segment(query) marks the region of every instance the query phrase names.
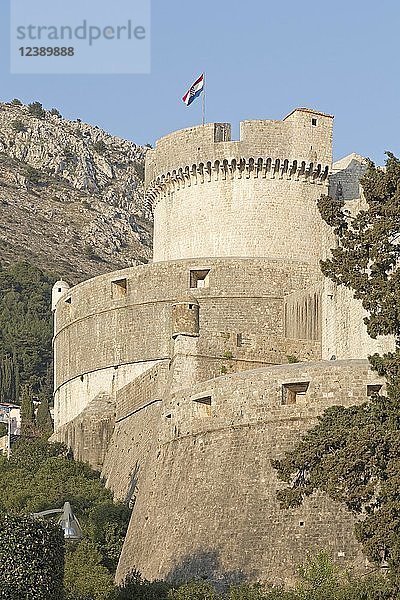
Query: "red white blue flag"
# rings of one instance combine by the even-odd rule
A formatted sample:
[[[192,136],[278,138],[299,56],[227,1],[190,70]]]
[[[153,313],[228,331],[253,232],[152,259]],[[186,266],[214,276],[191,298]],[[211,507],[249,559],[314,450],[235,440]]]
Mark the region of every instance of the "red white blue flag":
[[[192,85],[182,98],[183,102],[188,106],[203,92],[204,88],[204,72]]]

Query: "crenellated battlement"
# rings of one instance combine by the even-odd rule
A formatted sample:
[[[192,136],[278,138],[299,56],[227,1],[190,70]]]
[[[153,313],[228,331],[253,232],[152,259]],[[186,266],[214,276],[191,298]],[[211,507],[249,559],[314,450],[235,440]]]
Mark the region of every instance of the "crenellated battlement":
[[[279,164],[321,165],[321,169],[330,168],[332,160],[332,134],[333,116],[309,109],[300,108],[293,111],[281,121],[275,120],[252,120],[240,122],[240,139],[236,141],[231,140],[231,125],[227,123],[212,123],[176,131],[158,140],[155,149],[149,151],[146,156],[146,187],[151,188],[163,178],[170,178],[179,173],[192,169],[194,165],[230,165],[234,162],[239,165],[242,161],[249,163],[252,159],[256,165],[260,157],[266,164],[269,159],[275,164],[279,159]]]
[[[196,185],[214,181],[222,181],[238,179],[282,179],[298,181],[314,184],[321,184],[325,182],[330,172],[330,166],[311,162],[269,157],[247,158],[242,157],[238,158],[202,162],[188,166],[180,167],[157,177],[147,189],[147,198],[152,204],[156,203],[159,196],[165,193],[169,193]]]

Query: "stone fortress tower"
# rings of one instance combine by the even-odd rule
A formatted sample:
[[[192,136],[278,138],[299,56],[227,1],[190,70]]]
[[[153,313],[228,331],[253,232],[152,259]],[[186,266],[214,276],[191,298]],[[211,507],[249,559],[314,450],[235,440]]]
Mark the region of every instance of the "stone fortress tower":
[[[55,286],[55,438],[70,444],[76,456],[99,468],[116,497],[128,501],[134,509],[116,577],[120,580],[135,567],[148,579],[197,577],[290,582],[306,554],[325,548],[341,564],[363,564],[358,546],[352,536],[352,516],[323,496],[313,496],[300,509],[280,510],[274,496],[279,485],[269,462],[289,449],[329,405],[360,403],[383,384],[368,368],[367,354],[389,348],[392,340],[368,338],[362,322],[363,310],[348,292],[323,279],[318,263],[336,243],[317,210],[317,199],[325,192],[342,195],[353,211],[362,205],[359,178],[364,168],[362,157],[353,154],[332,166],[332,116],[308,109],[296,109],[281,121],[246,121],[241,124],[240,141],[232,141],[229,123],[213,123],[172,133],[159,140],[146,156],[146,187],[154,208],[154,262],[87,280],[71,289]]]

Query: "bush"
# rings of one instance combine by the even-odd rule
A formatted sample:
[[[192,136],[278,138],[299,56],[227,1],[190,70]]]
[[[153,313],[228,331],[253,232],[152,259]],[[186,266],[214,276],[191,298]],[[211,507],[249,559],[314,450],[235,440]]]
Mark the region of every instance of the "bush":
[[[22,102],[19,99],[15,98],[11,101],[11,105],[18,106],[22,106]]]
[[[23,600],[29,598],[37,600],[60,600],[63,596],[64,544],[63,531],[53,523],[40,521],[30,517],[18,517],[3,514],[0,521],[0,588],[2,600]]]
[[[286,357],[289,364],[297,363],[300,362],[298,358],[294,355],[287,355]]]
[[[37,185],[41,183],[41,172],[37,169],[29,165],[28,164],[25,170],[25,175],[28,182],[29,183],[33,185]]]
[[[84,540],[75,547],[71,547],[67,552],[65,568],[65,577],[64,582],[67,600],[114,600],[115,596],[115,590],[113,581],[113,577],[106,567],[101,564],[102,558],[94,543],[88,540]]]
[[[42,104],[39,102],[33,102],[28,105],[28,110],[30,114],[34,117],[39,119],[43,119],[45,117],[46,113],[46,112],[43,108]]]
[[[14,131],[18,133],[18,132],[22,132],[26,130],[24,123],[20,120],[14,120],[13,122],[12,120],[11,126]]]
[[[62,118],[62,116],[60,112],[56,108],[52,108],[50,111],[50,114],[57,117]]]
[[[99,154],[104,154],[107,148],[106,144],[101,139],[93,144],[93,150]]]

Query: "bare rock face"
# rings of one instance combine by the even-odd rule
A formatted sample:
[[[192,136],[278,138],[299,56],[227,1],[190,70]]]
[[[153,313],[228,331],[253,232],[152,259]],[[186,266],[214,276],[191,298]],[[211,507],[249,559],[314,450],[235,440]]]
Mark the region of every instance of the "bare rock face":
[[[144,201],[143,185],[145,148],[108,134],[97,127],[77,121],[72,122],[36,107],[0,103],[0,263],[5,264],[21,260],[26,260],[74,283],[105,272],[147,262],[151,255],[152,221],[151,209]]]

